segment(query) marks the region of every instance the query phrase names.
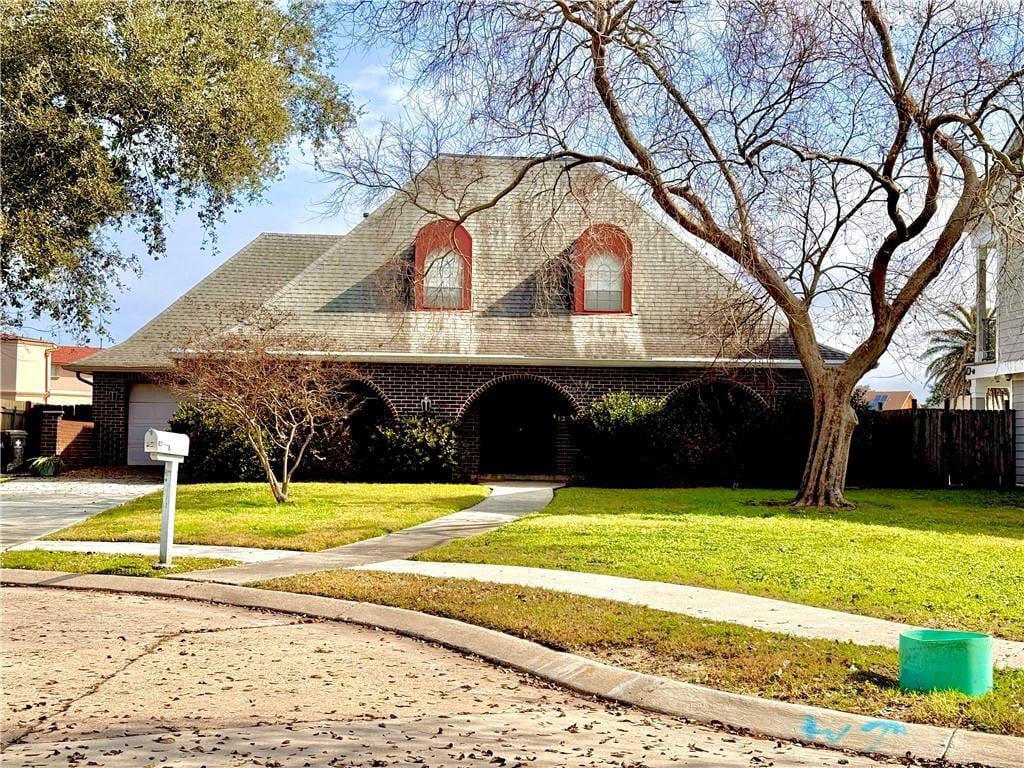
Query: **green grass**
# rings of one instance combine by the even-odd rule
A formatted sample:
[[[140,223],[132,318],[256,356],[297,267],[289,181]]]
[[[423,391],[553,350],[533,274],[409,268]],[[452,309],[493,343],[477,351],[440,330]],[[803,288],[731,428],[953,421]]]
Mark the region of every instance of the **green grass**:
[[[1024,736],[1024,670],[996,672],[994,692],[976,699],[949,692],[925,694],[899,691],[896,650],[793,637],[724,623],[703,621],[685,616],[604,600],[574,596],[540,589],[450,579],[356,571],[334,571],[272,580],[258,585],[265,588],[349,599],[400,607],[465,621],[627,668],[735,692],[901,720]]]
[[[487,495],[486,487],[469,485],[298,483],[290,488],[290,502],[277,506],[264,483],[182,485],[178,490],[174,538],[177,543],[288,549],[314,551],[344,545],[418,524],[475,505]],[[161,493],[154,493],[101,513],[44,538],[63,540],[123,541],[155,542],[159,540]]]
[[[172,559],[172,566],[167,569],[155,569],[156,558],[149,556],[67,552],[52,552],[40,550],[21,550],[0,553],[0,568],[57,571],[63,572],[130,576],[161,577],[176,573],[234,565],[238,562],[224,559],[183,557]]]
[[[423,553],[418,559],[455,562],[493,563],[592,572],[736,591],[922,625],[980,630],[1013,639],[1024,639],[1024,493],[880,490],[849,492],[858,508],[839,511],[797,511],[782,504],[791,495],[783,491],[708,489],[629,490],[570,488],[558,491],[551,506],[500,529]]]

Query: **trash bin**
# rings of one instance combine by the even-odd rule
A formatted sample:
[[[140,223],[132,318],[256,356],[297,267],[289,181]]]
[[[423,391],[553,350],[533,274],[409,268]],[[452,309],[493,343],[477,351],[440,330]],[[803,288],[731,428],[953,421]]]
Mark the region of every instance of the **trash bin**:
[[[991,690],[993,681],[992,638],[984,633],[929,629],[914,629],[903,632],[900,636],[899,648],[900,684],[901,688],[920,691],[955,690],[971,696],[981,696]]]
[[[14,471],[24,464],[26,446],[28,435],[27,431],[23,430],[12,429],[3,431],[0,435],[0,467],[4,473]]]

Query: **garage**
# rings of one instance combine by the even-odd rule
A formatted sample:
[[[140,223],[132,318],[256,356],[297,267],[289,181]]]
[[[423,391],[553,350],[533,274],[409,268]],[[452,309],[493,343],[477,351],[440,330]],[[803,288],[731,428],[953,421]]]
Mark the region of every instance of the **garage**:
[[[171,417],[177,409],[178,405],[171,393],[160,387],[150,384],[136,384],[131,388],[128,411],[127,464],[131,466],[153,465],[158,463],[151,460],[144,450],[144,437],[147,430],[152,428],[166,430]]]

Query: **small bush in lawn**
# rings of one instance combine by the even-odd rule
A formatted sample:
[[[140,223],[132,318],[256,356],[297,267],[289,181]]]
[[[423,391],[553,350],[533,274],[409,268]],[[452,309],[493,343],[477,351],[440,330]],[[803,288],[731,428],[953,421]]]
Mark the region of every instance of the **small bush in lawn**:
[[[422,416],[401,418],[378,426],[367,447],[369,454],[364,461],[367,474],[383,480],[418,482],[450,482],[460,478],[461,470],[459,440],[455,421],[426,416]]]
[[[232,424],[215,409],[186,403],[181,405],[168,423],[171,431],[187,434],[190,439],[190,455],[180,466],[180,475],[183,482],[226,482],[263,480],[264,475],[256,455],[243,432]]]

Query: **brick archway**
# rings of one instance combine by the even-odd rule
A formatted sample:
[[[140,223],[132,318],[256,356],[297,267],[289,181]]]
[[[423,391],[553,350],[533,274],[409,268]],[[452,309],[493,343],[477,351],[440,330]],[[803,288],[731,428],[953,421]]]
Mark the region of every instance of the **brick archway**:
[[[724,377],[716,376],[710,377],[697,378],[681,383],[670,391],[663,399],[667,405],[684,393],[696,387],[710,385],[723,385],[735,388],[745,393],[765,408],[770,408],[769,403],[762,394],[747,384]]]
[[[574,414],[582,413],[582,408],[577,398],[561,385],[546,377],[526,372],[501,375],[491,379],[476,389],[459,408],[456,414],[456,419],[462,420],[470,408],[481,396],[494,387],[506,383],[516,381],[529,381],[541,384],[553,390],[563,397],[569,404]]]
[[[377,397],[386,408],[392,418],[398,418],[399,414],[396,408],[380,386],[370,378],[361,377],[351,379],[352,383],[366,387],[369,390]]]

